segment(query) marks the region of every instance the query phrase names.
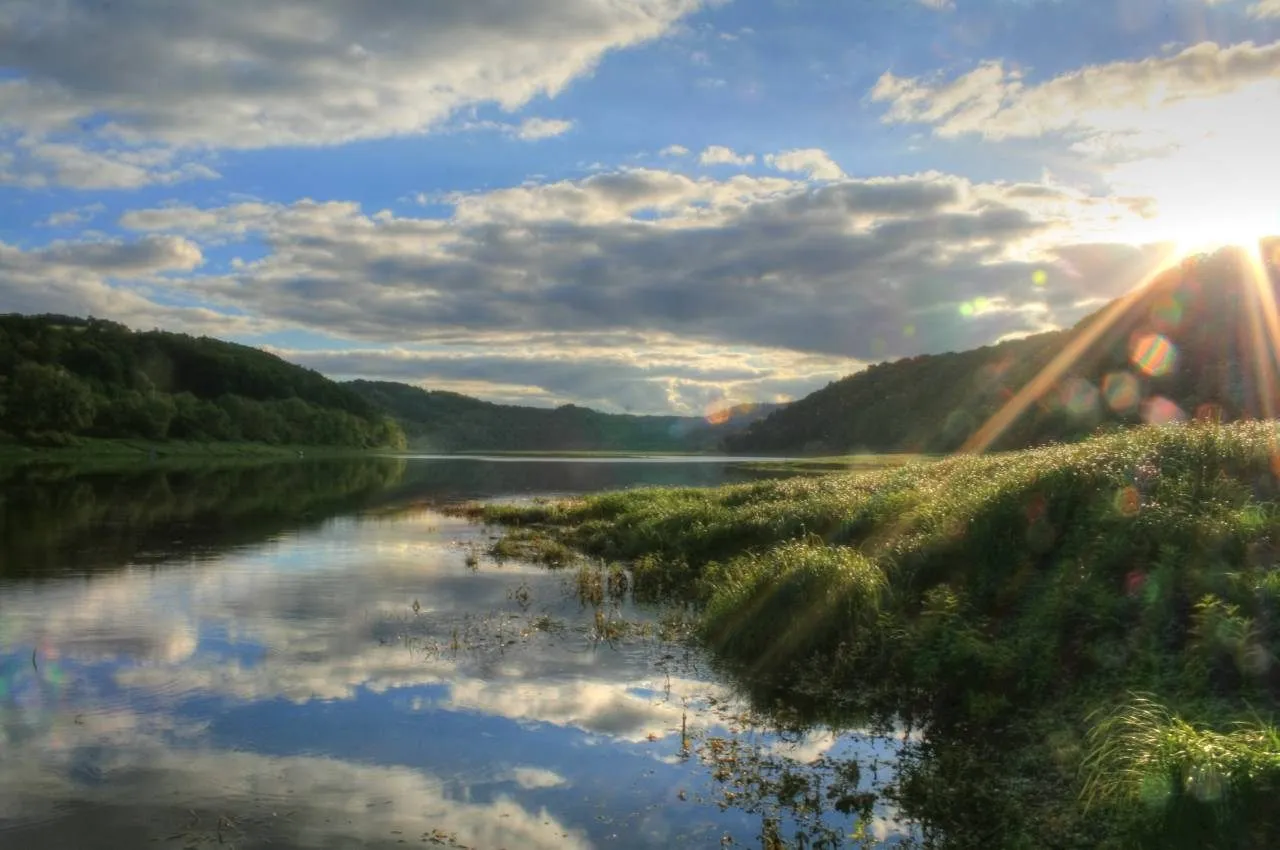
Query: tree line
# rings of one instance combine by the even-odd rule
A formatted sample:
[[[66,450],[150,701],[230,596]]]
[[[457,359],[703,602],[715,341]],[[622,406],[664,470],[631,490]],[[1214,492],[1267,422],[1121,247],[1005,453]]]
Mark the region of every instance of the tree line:
[[[355,392],[316,373],[255,348],[208,338],[158,331],[135,332],[115,322],[53,315],[31,316],[0,315],[0,432],[6,437],[34,444],[63,445],[80,436],[157,440],[234,441],[348,447],[404,447],[404,435],[396,422]]]
[[[742,406],[725,411],[712,423],[698,417],[609,414],[570,404],[553,409],[497,404],[451,392],[427,390],[395,382],[355,381],[346,384],[371,404],[396,416],[412,446],[423,451],[611,451],[692,452],[717,450],[724,435],[739,430],[777,405],[754,407]]]

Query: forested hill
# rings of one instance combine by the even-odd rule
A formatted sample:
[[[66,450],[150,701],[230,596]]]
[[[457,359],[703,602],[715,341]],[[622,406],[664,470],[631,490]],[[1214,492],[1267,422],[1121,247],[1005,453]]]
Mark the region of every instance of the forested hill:
[[[387,411],[397,419],[413,448],[424,451],[712,451],[718,449],[724,436],[739,430],[777,406],[739,406],[714,417],[714,424],[700,418],[669,416],[644,416],[604,413],[570,404],[554,409],[497,404],[450,392],[431,391],[395,382],[353,381],[345,384],[373,405]]]
[[[832,453],[903,451],[942,452],[957,450],[1061,352],[1097,333],[1094,323],[1113,312],[1116,320],[1084,349],[1067,370],[1045,385],[1024,413],[1002,430],[990,448],[1014,448],[1082,437],[1102,428],[1200,417],[1231,420],[1277,414],[1280,392],[1274,369],[1274,354],[1260,355],[1259,343],[1274,349],[1280,339],[1267,342],[1280,328],[1269,330],[1264,305],[1280,285],[1280,239],[1263,243],[1263,271],[1242,249],[1227,249],[1193,258],[1168,271],[1128,302],[1119,302],[1084,319],[1073,328],[965,352],[922,356],[877,365],[831,384],[725,440],[730,451]],[[1267,297],[1254,280],[1270,284]]]
[[[159,331],[135,332],[114,322],[51,315],[29,316],[0,314],[0,437],[47,445],[67,444],[74,436],[125,437],[203,441],[241,440],[277,444],[324,445],[351,447],[401,447],[404,439],[397,425],[361,395],[316,373],[255,348],[216,340]]]

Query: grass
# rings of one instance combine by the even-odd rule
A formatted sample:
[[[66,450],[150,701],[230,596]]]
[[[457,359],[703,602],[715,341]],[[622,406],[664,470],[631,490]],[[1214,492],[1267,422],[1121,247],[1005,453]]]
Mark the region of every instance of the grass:
[[[794,458],[780,458],[776,460],[753,460],[744,465],[749,468],[765,470],[782,470],[798,472],[863,472],[897,468],[903,466],[924,462],[936,458],[930,455],[903,453],[882,453],[878,454],[859,454]]]
[[[676,598],[697,605],[699,634],[763,699],[804,690],[871,716],[897,716],[929,731],[929,760],[906,773],[904,805],[938,821],[950,846],[965,846],[962,836],[1000,835],[1002,846],[1280,846],[1280,825],[1269,809],[1242,804],[1278,788],[1280,760],[1274,714],[1280,699],[1280,436],[1274,423],[1146,428],[1073,444],[990,456],[961,456],[861,473],[758,482],[710,490],[664,489],[607,494],[576,501],[472,508],[473,516],[546,536],[608,562],[628,562],[637,598]],[[1131,806],[1151,774],[1181,776],[1152,809]],[[1217,776],[1221,796],[1209,806],[1186,776]],[[943,811],[937,804],[958,781],[973,794]],[[1138,712],[1131,693],[1149,694]]]
[[[475,456],[529,458],[598,458],[602,459],[619,458],[672,457],[695,457],[713,455],[717,454],[709,451],[688,451],[674,450],[670,451],[650,450],[557,450],[535,451],[513,450],[462,450],[448,453],[462,457]]]
[[[523,560],[554,568],[564,567],[577,560],[578,556],[573,549],[550,535],[534,530],[518,530],[507,534],[498,539],[489,549],[489,555],[499,562],[507,560]]]

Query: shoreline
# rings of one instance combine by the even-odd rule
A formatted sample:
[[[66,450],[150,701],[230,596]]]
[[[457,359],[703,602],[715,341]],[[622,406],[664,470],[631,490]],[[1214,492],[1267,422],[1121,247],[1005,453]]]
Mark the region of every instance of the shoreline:
[[[211,442],[151,441],[132,438],[77,438],[75,444],[61,447],[40,447],[11,442],[0,442],[0,470],[36,465],[67,463],[88,467],[179,462],[280,461],[293,459],[392,456],[387,449],[360,449],[325,446],[284,446],[247,442]]]

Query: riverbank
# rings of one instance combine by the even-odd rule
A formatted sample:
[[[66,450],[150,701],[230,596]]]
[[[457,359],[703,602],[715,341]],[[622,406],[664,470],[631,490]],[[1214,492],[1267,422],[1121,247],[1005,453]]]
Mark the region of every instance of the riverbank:
[[[284,460],[301,457],[349,457],[388,453],[384,450],[367,450],[319,446],[284,446],[242,442],[209,442],[153,441],[130,439],[78,438],[71,445],[56,447],[41,447],[0,441],[0,468],[47,463],[73,464],[78,467],[99,467],[130,466],[142,463],[186,463]]]
[[[814,717],[902,718],[925,733],[925,742],[901,765],[893,794],[904,809],[932,826],[945,846],[1060,847],[1280,847],[1280,738],[1275,719],[1280,699],[1280,487],[1274,424],[1139,429],[1077,444],[989,456],[964,456],[875,472],[770,481],[711,490],[633,491],[562,503],[472,508],[471,515],[492,523],[516,524],[596,557],[630,563],[638,596],[695,603],[702,638],[760,700],[799,703]]]
[[[781,470],[804,473],[861,472],[872,472],[928,462],[939,458],[933,455],[898,453],[882,453],[880,454],[861,454],[791,458],[779,458],[775,460],[753,460],[745,465],[749,468],[767,470]]]

